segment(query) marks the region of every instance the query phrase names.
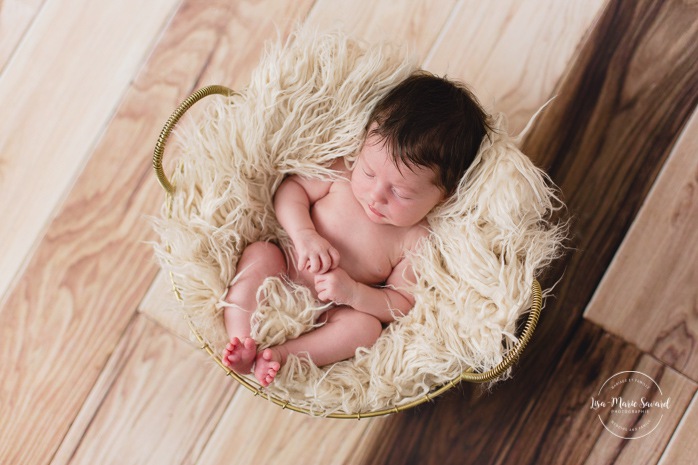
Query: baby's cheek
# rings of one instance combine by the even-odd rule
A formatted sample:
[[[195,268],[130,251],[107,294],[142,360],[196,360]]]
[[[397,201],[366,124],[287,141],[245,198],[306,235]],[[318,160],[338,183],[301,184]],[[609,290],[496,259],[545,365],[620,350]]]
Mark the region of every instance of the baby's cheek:
[[[354,179],[356,178],[352,178],[351,185],[351,189],[353,194],[356,199],[360,198],[360,193],[365,190],[365,186],[361,181],[357,180]]]

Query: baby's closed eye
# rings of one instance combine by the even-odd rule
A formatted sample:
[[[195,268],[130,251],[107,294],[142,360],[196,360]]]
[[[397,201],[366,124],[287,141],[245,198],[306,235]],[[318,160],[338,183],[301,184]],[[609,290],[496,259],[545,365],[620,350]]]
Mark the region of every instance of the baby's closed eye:
[[[393,188],[393,190],[392,191],[394,195],[401,199],[406,200],[410,200],[411,198],[408,194],[397,189]]]

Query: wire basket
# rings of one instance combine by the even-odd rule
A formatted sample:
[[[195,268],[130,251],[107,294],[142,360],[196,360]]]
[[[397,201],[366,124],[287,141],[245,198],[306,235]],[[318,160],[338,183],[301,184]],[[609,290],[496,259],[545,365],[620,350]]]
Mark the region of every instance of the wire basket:
[[[484,383],[497,379],[517,361],[532,337],[542,310],[542,292],[539,282],[534,279],[532,283],[531,296],[532,303],[524,327],[516,344],[504,357],[500,363],[488,371],[477,373],[471,368],[466,369],[459,376],[445,384],[435,388],[417,400],[395,407],[377,410],[353,413],[333,413],[321,415],[328,418],[357,419],[381,416],[401,412],[430,401],[456,386],[462,381],[474,383]],[[168,215],[171,214],[170,205],[176,189],[170,182],[164,172],[162,165],[162,160],[167,140],[178,121],[194,104],[205,97],[212,95],[229,96],[235,94],[235,90],[219,85],[210,85],[202,88],[192,94],[180,104],[165,123],[155,146],[153,158],[153,165],[157,178],[167,195]],[[232,371],[222,364],[220,357],[205,341],[193,323],[188,320],[190,330],[199,342],[202,348],[227,374],[249,390],[256,396],[261,396],[285,409],[318,417],[318,413],[294,405],[290,402],[276,397],[264,391],[261,385]],[[174,294],[181,303],[182,299],[173,276],[170,272]]]

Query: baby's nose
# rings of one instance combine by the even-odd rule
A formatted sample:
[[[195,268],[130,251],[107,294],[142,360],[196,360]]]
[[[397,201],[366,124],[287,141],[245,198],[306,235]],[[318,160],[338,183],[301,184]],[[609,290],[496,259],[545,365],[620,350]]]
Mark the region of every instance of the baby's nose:
[[[375,188],[371,190],[370,195],[372,201],[376,203],[383,203],[385,200],[385,195],[382,189],[378,188]]]

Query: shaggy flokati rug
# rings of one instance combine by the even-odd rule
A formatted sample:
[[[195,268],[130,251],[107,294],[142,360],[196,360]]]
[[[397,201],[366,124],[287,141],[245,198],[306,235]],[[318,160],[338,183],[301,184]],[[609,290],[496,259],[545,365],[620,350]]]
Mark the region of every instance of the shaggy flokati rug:
[[[155,251],[164,270],[171,271],[183,301],[181,309],[219,355],[227,342],[220,302],[236,272],[237,262],[245,246],[255,240],[288,241],[272,210],[272,196],[285,175],[295,173],[329,179],[333,174],[327,167],[340,156],[351,166],[364,137],[368,116],[375,103],[392,87],[418,68],[416,62],[404,50],[386,45],[368,47],[340,33],[320,34],[300,28],[287,41],[270,44],[246,88],[230,98],[208,97],[203,117],[180,126],[171,155],[181,162],[172,179],[176,191],[170,207],[154,224],[161,240]],[[484,371],[496,365],[516,340],[516,319],[529,308],[532,280],[559,252],[565,228],[550,221],[551,214],[561,205],[549,180],[518,148],[506,132],[501,117],[494,122],[499,128],[484,142],[477,159],[460,184],[457,194],[428,217],[433,232],[410,258],[419,280],[413,290],[417,302],[411,312],[388,326],[373,348],[357,350],[354,358],[320,369],[304,358],[291,357],[267,391],[318,414],[362,412],[398,406],[423,396],[432,388],[456,378],[467,366]],[[270,277],[258,292],[259,307],[254,316],[253,336],[264,348],[309,330],[324,305],[313,300],[308,290]]]

